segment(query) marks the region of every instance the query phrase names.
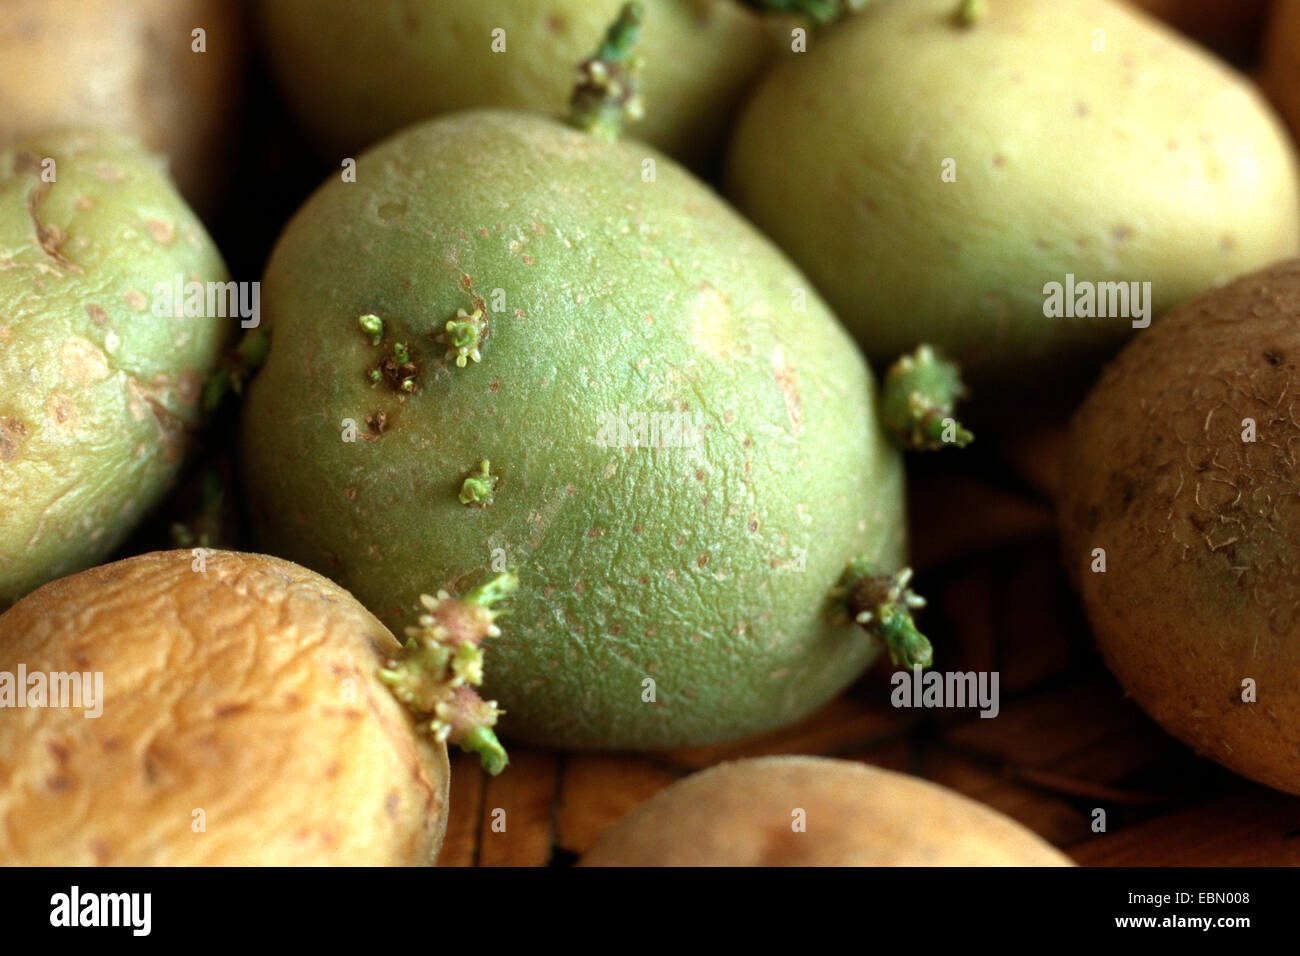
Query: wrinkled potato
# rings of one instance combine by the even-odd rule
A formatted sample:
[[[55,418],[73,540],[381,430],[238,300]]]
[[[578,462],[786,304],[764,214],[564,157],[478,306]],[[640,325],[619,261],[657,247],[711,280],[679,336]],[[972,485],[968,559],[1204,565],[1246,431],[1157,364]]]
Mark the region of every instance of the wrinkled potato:
[[[0,151],[0,490],[0,608],[49,580],[85,568],[107,556],[169,488],[190,446],[190,434],[200,423],[200,393],[239,317],[171,315],[158,289],[193,282],[223,283],[227,277],[222,259],[198,220],[177,194],[155,157],[125,134],[103,131],[40,136]]]
[[[693,775],[661,792],[605,832],[580,863],[587,866],[1050,866],[1073,865],[1063,854],[1014,821],[979,803],[922,779],[851,761],[818,757],[786,756],[733,761]]]
[[[519,570],[508,632],[490,641],[492,660],[484,688],[505,707],[504,734],[546,746],[651,749],[731,740],[798,719],[841,691],[906,630],[883,628],[881,611],[864,630],[844,610],[840,585],[848,563],[862,556],[892,575],[904,561],[902,462],[878,423],[872,373],[834,317],[784,257],[698,181],[660,154],[653,187],[640,179],[645,145],[604,142],[543,117],[473,110],[412,127],[362,155],[356,184],[334,179],[317,191],[286,228],[265,271],[265,320],[274,330],[268,361],[251,384],[243,412],[243,473],[257,545],[334,577],[394,629],[415,611],[420,590],[439,585],[455,590],[497,554]],[[634,434],[614,421],[619,408],[644,420],[659,409],[690,413],[675,435]],[[472,355],[451,347],[447,330],[478,315]],[[345,418],[357,425],[361,440],[340,441]],[[358,324],[368,314],[380,325],[379,342]]]
[[[208,205],[224,177],[222,171],[240,84],[244,30],[236,0],[78,0],[69,3],[44,0],[5,0],[0,18],[0,143],[64,128],[110,128],[132,133],[171,160],[171,173],[191,202]],[[194,52],[193,30],[204,29],[206,52]]]
[[[0,674],[102,673],[102,692],[79,708],[31,707],[3,710],[0,735],[0,865],[385,865],[433,863],[444,833],[449,769],[445,746],[417,733],[414,723],[376,674],[383,654],[397,649],[396,638],[345,591],[314,573],[274,557],[207,551],[204,570],[189,550],[142,555],[50,583],[0,615]]]
[[[1300,492],[1296,462],[1300,450],[1300,259],[1267,269],[1188,303],[1142,334],[1107,368],[1072,424],[1060,510],[1064,554],[1103,656],[1126,690],[1168,732],[1234,771],[1279,789],[1300,794]]]
[[[1264,81],[1278,108],[1287,119],[1296,136],[1300,138],[1300,0],[1278,0],[1266,41],[1265,68]]]

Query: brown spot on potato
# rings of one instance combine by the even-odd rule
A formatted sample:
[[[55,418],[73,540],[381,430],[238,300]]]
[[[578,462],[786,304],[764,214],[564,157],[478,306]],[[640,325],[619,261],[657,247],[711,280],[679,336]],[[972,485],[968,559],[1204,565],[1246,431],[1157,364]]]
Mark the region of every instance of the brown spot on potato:
[[[106,327],[107,317],[105,310],[96,304],[89,303],[84,307],[88,316],[96,326],[102,328]]]
[[[168,244],[175,240],[176,230],[173,224],[164,222],[159,220],[150,220],[145,223],[145,228],[148,234],[155,240],[164,244]]]
[[[22,421],[11,417],[0,417],[0,461],[10,461],[17,457],[28,435],[27,427]]]
[[[144,294],[138,290],[132,290],[125,294],[124,299],[128,306],[138,312],[143,312],[147,307],[147,300]]]
[[[802,409],[795,369],[787,363],[783,350],[779,346],[773,349],[771,360],[772,373],[781,391],[786,409],[788,420],[793,431],[797,436],[802,430]]]
[[[59,430],[75,430],[79,423],[79,415],[77,407],[65,394],[54,394],[47,402],[45,406],[46,420]]]
[[[165,459],[170,463],[180,462],[185,442],[185,427],[183,421],[152,396],[146,396],[145,401],[158,426],[162,441],[162,449]]]

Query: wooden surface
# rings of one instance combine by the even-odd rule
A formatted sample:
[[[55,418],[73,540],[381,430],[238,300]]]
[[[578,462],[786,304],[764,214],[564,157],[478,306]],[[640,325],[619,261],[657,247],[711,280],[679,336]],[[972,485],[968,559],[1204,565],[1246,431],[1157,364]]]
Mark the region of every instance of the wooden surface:
[[[451,814],[440,865],[570,865],[621,816],[679,777],[726,759],[773,754],[818,754],[858,760],[928,778],[1005,812],[1062,849],[1082,865],[1300,865],[1300,799],[1256,786],[1197,756],[1164,733],[1129,700],[1098,658],[1057,556],[1051,507],[1040,473],[1018,461],[1004,470],[931,468],[912,481],[913,548],[919,588],[931,601],[920,622],[935,643],[938,666],[944,670],[997,670],[1001,676],[1001,714],[983,719],[974,711],[892,709],[887,660],[840,697],[798,725],[735,744],[651,754],[565,752],[510,746],[511,767],[490,779],[464,754],[453,755]],[[1091,829],[1096,807],[1105,810],[1106,832]]]

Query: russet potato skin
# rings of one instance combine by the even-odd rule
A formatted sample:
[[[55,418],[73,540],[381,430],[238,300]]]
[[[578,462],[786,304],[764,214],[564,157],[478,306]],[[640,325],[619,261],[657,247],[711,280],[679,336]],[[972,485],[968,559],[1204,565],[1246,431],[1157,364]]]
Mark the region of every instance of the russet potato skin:
[[[205,572],[195,571],[189,550],[141,555],[47,584],[0,616],[0,670],[103,672],[102,716],[88,719],[80,709],[30,708],[0,710],[0,865],[432,865],[444,833],[449,771],[445,747],[417,734],[412,720],[375,675],[382,654],[398,649],[394,636],[342,589],[312,572],[273,557],[208,551]]]
[[[655,749],[732,739],[798,719],[840,691],[880,654],[880,643],[837,611],[830,595],[850,560],[864,554],[892,573],[905,559],[901,457],[876,422],[872,372],[810,285],[765,239],[669,158],[638,142],[604,143],[547,119],[498,111],[474,111],[414,126],[359,157],[356,183],[328,182],[299,211],[277,244],[265,276],[262,306],[273,337],[268,361],[248,390],[242,421],[243,474],[257,546],[331,575],[394,629],[416,613],[419,593],[439,586],[461,594],[501,564],[516,569],[520,582],[500,637],[487,641],[484,694],[503,706],[502,735],[557,747]],[[698,417],[699,441],[655,449],[600,430],[622,405],[636,414],[677,412]],[[367,381],[366,370],[382,353],[357,326],[364,312],[384,318],[388,343],[409,342],[424,370],[410,395]],[[436,338],[459,309],[472,309],[477,295],[488,308],[480,361],[457,368]],[[492,505],[468,508],[457,496],[465,477],[486,458],[500,481]],[[364,424],[380,411],[388,425],[378,434]],[[343,441],[347,418],[357,426],[357,441]],[[642,179],[646,159],[657,163],[654,181]]]
[[[728,196],[805,270],[875,362],[889,361],[925,340],[959,360],[978,401],[1033,391],[1053,393],[1064,374],[1090,371],[1134,333],[1128,318],[1047,318],[1043,286],[1072,274],[1084,282],[1150,281],[1154,316],[1224,281],[1300,251],[1300,198],[1295,155],[1282,126],[1249,81],[1152,19],[1111,0],[999,0],[970,28],[955,25],[951,0],[878,0],[815,38],[806,55],[789,58],[765,77],[739,117],[727,159]],[[1104,30],[1106,52],[1093,52],[1094,30]],[[955,182],[942,180],[946,159],[954,162]]]
[[[1138,337],[1106,369],[1072,424],[1060,513],[1065,563],[1074,578],[1101,652],[1129,695],[1171,734],[1244,777],[1300,794],[1300,487],[1297,483],[1297,456],[1300,452],[1300,323],[1300,261],[1293,260],[1239,280],[1181,307]],[[1093,572],[1096,548],[1105,549],[1106,572]],[[1256,701],[1243,701],[1245,679],[1254,681]],[[1255,441],[1242,438],[1253,420]]]
[[[0,150],[0,490],[0,609],[46,581],[86,568],[107,556],[166,493],[192,446],[191,435],[201,422],[200,400],[203,386],[240,318],[154,315],[158,284],[225,282],[228,274],[217,248],[164,173],[161,161],[125,133],[93,131],[41,135]],[[48,239],[37,240],[37,222]]]
[[[244,28],[238,0],[78,0],[68,3],[39,0],[6,0],[0,20],[0,143],[66,128],[107,128],[134,134],[150,149],[169,158],[169,170],[187,199],[204,208],[210,207],[227,178],[223,170],[233,138],[230,124],[238,104]],[[204,29],[206,52],[194,52],[192,30]]]
[[[350,155],[409,124],[461,109],[501,108],[558,116],[566,111],[577,65],[591,56],[617,17],[623,0],[371,0],[361,5],[350,0],[260,0],[259,11],[273,68],[290,104],[304,124],[325,148]],[[645,16],[635,51],[646,59],[640,83],[647,106],[645,118],[629,128],[628,135],[646,141],[690,165],[706,161],[721,149],[726,119],[775,52],[775,24],[733,0],[643,0]],[[505,51],[493,52],[494,30],[504,30]]]
[[[1068,858],[1016,822],[957,793],[918,778],[851,761],[819,757],[783,756],[732,761],[690,776],[658,794],[605,832],[580,863],[590,866],[1069,866]],[[793,829],[800,809],[803,832]]]
[[[1265,63],[1263,81],[1279,110],[1288,121],[1295,136],[1300,139],[1300,0],[1278,0],[1265,40]]]

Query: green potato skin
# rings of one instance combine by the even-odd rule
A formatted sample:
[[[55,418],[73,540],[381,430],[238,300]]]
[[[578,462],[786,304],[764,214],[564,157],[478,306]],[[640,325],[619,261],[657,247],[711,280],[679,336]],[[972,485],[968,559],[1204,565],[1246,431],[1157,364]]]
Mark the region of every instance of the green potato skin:
[[[163,163],[126,134],[67,132],[26,140],[0,152],[0,489],[0,608],[47,581],[93,565],[112,551],[167,490],[181,464],[188,432],[198,424],[198,401],[203,381],[217,361],[233,319],[159,317],[152,314],[157,282],[225,281],[226,269],[213,243],[165,174]],[[42,161],[52,159],[53,182],[42,182]]]
[[[576,66],[593,54],[624,0],[374,0],[361,4],[348,0],[263,0],[259,7],[273,70],[296,115],[326,149],[342,153],[358,150],[414,122],[464,108],[502,108],[559,116],[567,106]],[[640,77],[648,115],[628,129],[628,135],[649,142],[686,163],[698,164],[718,155],[726,139],[726,120],[775,54],[777,24],[729,0],[643,0],[645,18],[636,49],[646,60]],[[493,52],[494,30],[504,30],[505,51]]]
[[[1053,388],[1062,374],[1094,364],[1133,334],[1127,318],[1047,318],[1043,286],[1073,273],[1078,281],[1150,281],[1155,318],[1178,302],[1300,249],[1300,202],[1294,154],[1276,118],[1246,80],[1162,26],[1118,4],[1096,0],[997,0],[968,28],[954,23],[957,0],[881,0],[812,39],[807,55],[788,59],[764,79],[740,117],[727,159],[727,189],[731,199],[805,270],[874,360],[887,361],[924,340],[959,360],[978,398]],[[955,182],[943,181],[944,160],[955,160]],[[1105,52],[1093,52],[1096,30],[1104,30]]]
[[[242,428],[244,471],[253,526],[263,547],[327,573],[394,628],[411,623],[422,591],[464,592],[507,564],[521,580],[487,652],[484,696],[501,702],[506,737],[577,748],[654,749],[727,740],[793,721],[835,695],[879,654],[876,641],[841,615],[829,595],[850,558],[864,553],[892,571],[904,557],[902,467],[875,420],[873,377],[855,346],[805,280],[767,241],[675,163],[643,144],[603,143],[547,119],[483,110],[448,117],[406,130],[359,158],[356,183],[328,182],[301,209],[279,240],[265,275],[263,305],[272,340],[268,362],[249,388]],[[699,413],[701,440],[691,447],[625,447],[601,429],[623,404],[631,412]],[[489,303],[480,360],[459,368],[432,339],[458,311]],[[400,340],[423,370],[413,394],[368,382],[365,370]],[[462,504],[462,484],[485,458],[497,480],[490,505]],[[379,347],[357,327],[360,314],[380,315],[388,329]],[[363,424],[381,412],[388,423],[380,434]],[[344,419],[357,423],[357,441],[344,441]],[[494,289],[504,294],[503,310],[490,311]],[[654,182],[641,178],[650,158],[657,164]]]

